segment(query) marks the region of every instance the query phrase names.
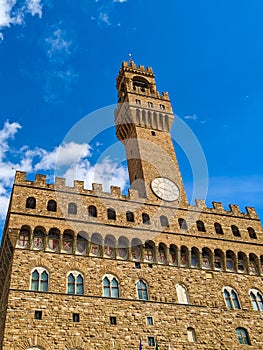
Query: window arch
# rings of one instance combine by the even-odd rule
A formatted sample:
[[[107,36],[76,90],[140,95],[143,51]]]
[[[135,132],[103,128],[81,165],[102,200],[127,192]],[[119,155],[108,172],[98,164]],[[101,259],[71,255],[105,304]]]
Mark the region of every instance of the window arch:
[[[70,202],[68,205],[68,214],[76,215],[77,213],[77,206],[74,202]]]
[[[252,227],[248,227],[247,229],[249,234],[249,237],[252,239],[257,239],[257,236],[255,231]]]
[[[88,215],[91,217],[97,217],[97,210],[96,206],[92,205],[91,204],[88,208]]]
[[[31,209],[35,209],[36,207],[36,199],[33,197],[28,197],[26,201],[26,208]]]
[[[169,250],[169,252],[170,264],[175,265],[177,265],[177,247],[173,244],[171,244]]]
[[[212,258],[211,260],[212,255],[210,249],[206,248],[203,248],[202,251],[202,268],[206,269],[210,269],[212,264],[211,265]]]
[[[106,257],[113,258],[115,257],[115,253],[116,241],[115,237],[111,235],[107,235],[104,240],[104,256]]]
[[[241,309],[241,308],[237,293],[236,292],[232,287],[224,287],[223,292],[224,298],[227,308],[232,309]]]
[[[73,232],[70,230],[65,230],[63,234],[62,243],[62,249],[64,253],[68,253],[69,254],[73,253]]]
[[[87,240],[88,234],[84,231],[80,231],[77,236],[76,245],[76,252],[80,254],[86,254],[87,252],[88,241]]]
[[[144,256],[144,260],[149,263],[152,263],[154,261],[155,257],[155,245],[153,241],[146,241],[145,243]]]
[[[186,219],[180,218],[179,217],[178,221],[180,229],[187,230],[188,228],[187,224],[185,220]]]
[[[191,342],[196,342],[196,336],[195,329],[191,327],[188,327],[187,329],[187,333],[188,341]]]
[[[143,224],[147,224],[150,225],[150,218],[148,214],[146,213],[142,213],[142,220]]]
[[[180,250],[180,266],[184,266],[184,267],[188,266],[188,248],[186,246],[182,246]]]
[[[243,273],[247,273],[247,258],[245,254],[241,252],[239,252],[238,255],[238,272]]]
[[[137,290],[138,299],[141,300],[148,300],[148,296],[147,285],[143,280],[139,280],[136,284]]]
[[[258,263],[258,259],[256,255],[251,253],[249,255],[249,270],[250,274],[254,275],[258,275],[259,274]]]
[[[134,213],[130,211],[127,211],[126,214],[126,218],[127,222],[134,222]]]
[[[199,220],[196,222],[196,223],[198,231],[201,232],[206,232],[205,226],[203,221]]]
[[[108,208],[107,210],[107,214],[108,220],[116,220],[116,211],[112,208]]]
[[[250,345],[250,342],[247,330],[245,328],[239,327],[237,328],[236,329],[236,336],[237,334],[239,344],[243,344]]]
[[[98,233],[93,233],[91,237],[90,248],[90,254],[93,255],[97,256],[101,256],[102,250],[102,236]]]
[[[198,267],[200,265],[199,262],[199,251],[196,247],[192,247],[191,252],[191,266],[194,267]]]
[[[137,238],[133,238],[131,244],[131,257],[132,259],[137,261],[141,260],[142,254],[142,244],[141,240]]]
[[[165,244],[163,243],[159,243],[158,250],[158,262],[161,263],[166,263],[167,259],[166,258],[166,254],[167,248]]]
[[[254,310],[259,311],[263,311],[263,298],[262,294],[259,290],[255,289],[251,289],[249,293],[252,304]]]
[[[79,295],[83,295],[84,293],[84,279],[82,275],[82,274],[77,271],[72,271],[68,274],[67,279],[67,292],[68,294]]]
[[[237,226],[233,225],[231,227],[233,235],[236,237],[241,237],[240,231],[239,230]]]
[[[46,235],[45,231],[46,230],[42,227],[39,226],[35,228],[33,234],[33,249],[38,250],[43,250],[44,248],[44,239]]]
[[[178,299],[178,303],[181,304],[189,304],[189,296],[187,288],[183,285],[181,284],[177,284],[176,286],[176,290]]]
[[[19,236],[18,245],[23,248],[29,248],[30,242],[30,230],[28,226],[22,226],[21,230],[20,228]]]
[[[57,210],[57,204],[55,200],[49,200],[47,204],[47,210],[52,212],[56,212]]]
[[[49,277],[47,270],[42,267],[38,267],[34,269],[31,274],[31,285],[30,289],[33,291],[40,291],[44,292],[48,291]]]
[[[119,298],[119,285],[118,281],[115,276],[111,275],[106,275],[103,279],[103,296],[106,297],[115,298]]]
[[[217,223],[214,223],[215,231],[217,234],[224,234],[221,224]]]
[[[169,222],[167,217],[163,215],[160,217],[160,223],[162,227],[168,227],[169,226]]]
[[[235,271],[236,269],[235,265],[236,263],[236,258],[234,252],[230,250],[229,249],[226,253],[226,269],[229,271]]]
[[[223,270],[224,266],[223,267],[224,257],[224,253],[219,249],[215,249],[214,254],[214,266],[216,270]]]
[[[51,228],[48,234],[48,249],[53,250],[51,251],[57,252],[59,251],[60,237],[60,231],[56,228]]]

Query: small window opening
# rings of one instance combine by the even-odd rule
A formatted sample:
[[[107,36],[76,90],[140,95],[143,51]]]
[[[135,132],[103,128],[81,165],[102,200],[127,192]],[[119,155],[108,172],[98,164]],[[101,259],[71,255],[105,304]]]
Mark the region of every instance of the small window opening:
[[[117,325],[117,320],[115,316],[110,316],[110,324],[113,325]]]
[[[153,325],[153,317],[149,316],[147,316],[146,319],[146,324],[149,325]]]
[[[135,262],[135,268],[137,269],[141,269],[141,265],[140,262]]]
[[[35,309],[34,318],[34,319],[38,320],[42,320],[42,311],[36,310]]]
[[[156,132],[155,131],[151,131],[152,136],[156,136]]]
[[[80,317],[79,313],[73,313],[73,322],[80,322]]]

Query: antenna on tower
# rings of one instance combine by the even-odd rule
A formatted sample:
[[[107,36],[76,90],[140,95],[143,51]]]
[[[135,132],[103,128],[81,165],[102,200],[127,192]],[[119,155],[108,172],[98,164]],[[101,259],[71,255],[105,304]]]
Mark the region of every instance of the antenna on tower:
[[[132,56],[132,53],[129,53],[129,61],[130,65],[132,63],[134,63]]]

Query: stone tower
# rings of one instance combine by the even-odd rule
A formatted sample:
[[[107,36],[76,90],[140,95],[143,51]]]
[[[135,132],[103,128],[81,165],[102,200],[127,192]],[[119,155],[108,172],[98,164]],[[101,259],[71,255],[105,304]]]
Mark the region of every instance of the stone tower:
[[[128,63],[123,63],[117,78],[118,102],[118,108],[115,112],[115,119],[117,135],[118,139],[125,145],[131,188],[138,190],[140,196],[154,201],[158,198],[173,202],[185,206],[187,205],[187,200],[180,172],[174,150],[170,133],[174,118],[171,104],[167,93],[160,94],[156,88],[155,78],[152,69],[141,66],[137,66],[132,60]]]
[[[213,202],[212,207],[207,207],[204,200],[196,200],[196,205],[188,205],[170,134],[173,117],[172,109],[167,93],[159,94],[156,89],[154,75],[151,68],[144,68],[131,61],[123,63],[117,78],[117,85],[119,100],[115,115],[117,136],[126,148],[131,187],[126,195],[122,195],[119,187],[112,186],[110,193],[103,191],[102,184],[93,184],[91,189],[84,188],[84,182],[75,180],[73,186],[67,186],[64,178],[56,178],[54,183],[47,183],[45,175],[37,174],[34,181],[28,181],[26,173],[17,171],[13,187],[0,249],[0,350],[138,350],[141,342],[144,350],[155,350],[158,342],[159,349],[181,350],[185,349],[216,350],[263,349],[262,329],[263,319],[263,230],[255,209],[248,206],[243,213],[238,206],[231,204],[227,211],[220,202]]]

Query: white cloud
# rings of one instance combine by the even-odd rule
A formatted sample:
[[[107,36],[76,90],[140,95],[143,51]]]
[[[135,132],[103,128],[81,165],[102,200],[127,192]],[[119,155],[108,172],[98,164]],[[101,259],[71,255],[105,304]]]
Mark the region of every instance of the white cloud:
[[[51,59],[59,55],[61,57],[62,55],[65,60],[65,57],[69,57],[72,53],[70,49],[72,45],[72,43],[70,40],[66,40],[65,37],[66,34],[60,28],[56,28],[49,37],[46,38],[45,41],[47,45],[47,56]]]
[[[113,2],[122,3],[127,2],[127,0],[113,0]]]
[[[111,25],[109,18],[109,15],[108,14],[104,12],[100,12],[99,15],[99,20],[107,25]]]
[[[40,19],[42,16],[42,7],[41,0],[27,0],[26,2],[27,6],[27,10],[32,16],[37,15],[38,15]]]
[[[191,115],[187,115],[183,118],[185,119],[192,120],[197,120],[198,118],[199,117],[195,114]]]
[[[21,127],[20,123],[6,121],[0,131],[0,222],[3,222],[6,215],[11,190],[16,170],[24,171],[30,174],[41,173],[46,173],[49,178],[51,171],[61,177],[65,177],[69,183],[76,179],[85,181],[85,187],[91,189],[93,182],[102,183],[104,190],[108,191],[111,185],[119,186],[124,189],[126,187],[128,178],[126,168],[107,158],[102,159],[101,162],[95,165],[91,164],[90,159],[92,155],[92,148],[86,143],[80,144],[73,142],[66,143],[56,147],[50,151],[40,148],[36,148],[32,149],[25,145],[19,149],[11,147],[12,140]]]
[[[42,7],[41,0],[26,0],[26,2],[19,0],[0,0],[0,31],[13,25],[20,25],[24,23],[24,19],[27,13],[33,16],[38,15],[40,19],[42,16]],[[4,37],[2,32],[0,32],[0,40],[3,40]]]

